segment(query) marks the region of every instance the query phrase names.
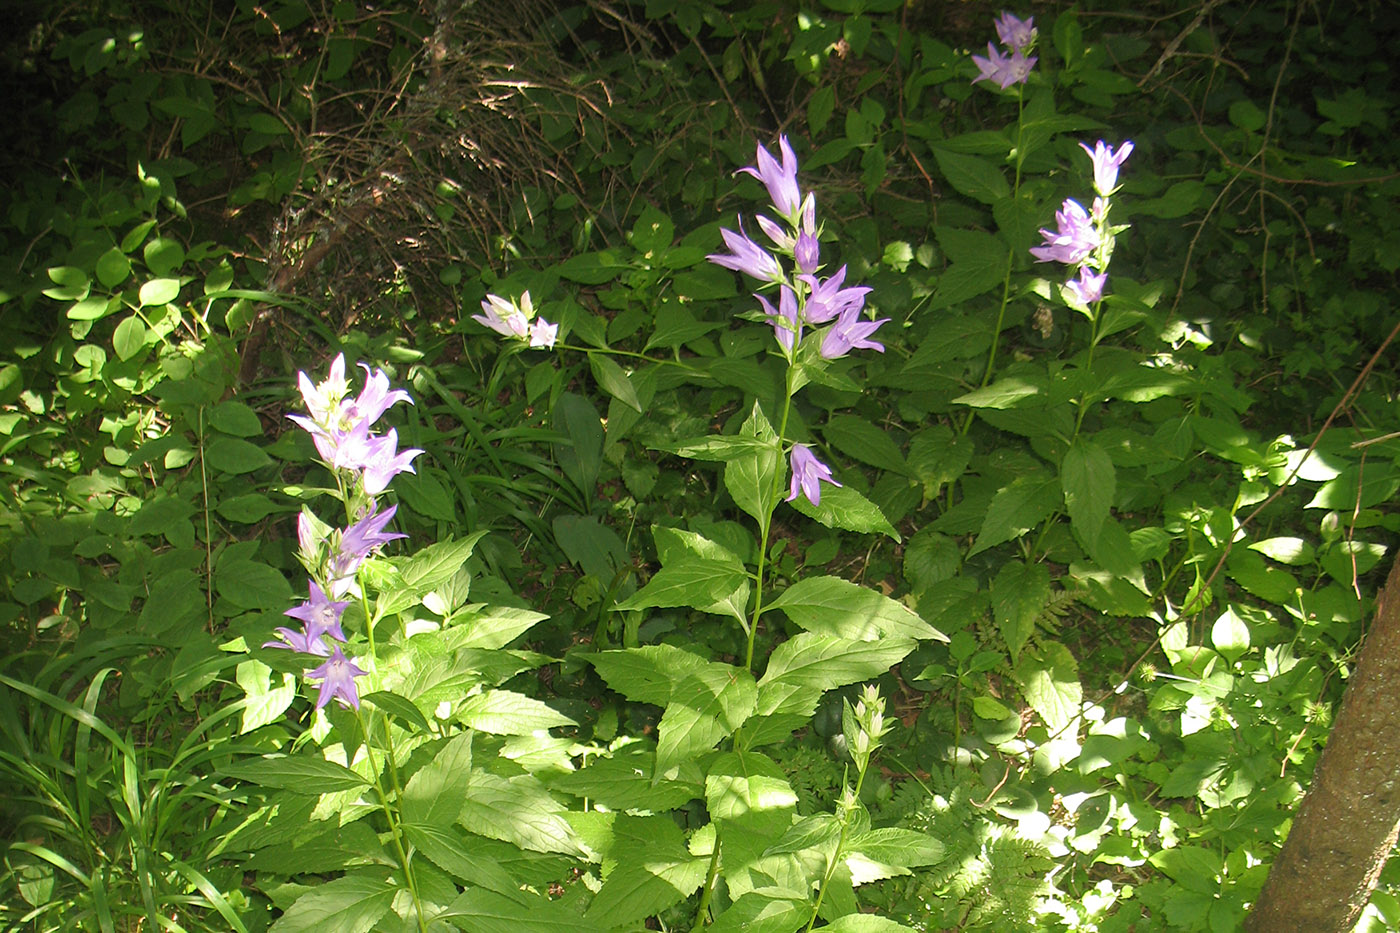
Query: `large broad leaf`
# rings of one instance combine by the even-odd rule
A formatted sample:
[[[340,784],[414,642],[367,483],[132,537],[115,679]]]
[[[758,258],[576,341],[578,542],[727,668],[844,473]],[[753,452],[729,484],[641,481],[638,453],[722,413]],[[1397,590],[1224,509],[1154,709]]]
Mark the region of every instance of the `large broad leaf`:
[[[871,914],[854,913],[841,917],[821,928],[826,933],[917,933],[913,929],[886,918]]]
[[[810,632],[801,632],[776,647],[770,656],[764,675],[759,681],[758,714],[810,712],[807,703],[824,690],[880,676],[888,671],[912,650],[915,643],[912,639],[893,636],[871,641]]]
[[[581,769],[561,775],[551,781],[551,786],[616,811],[633,810],[670,811],[704,794],[702,774],[694,762],[682,766],[675,778],[670,780],[653,780],[656,748],[650,743],[635,743],[615,752],[609,757],[597,757]]]
[[[689,896],[704,882],[710,859],[692,855],[687,849],[679,829],[669,815],[643,817],[619,815],[615,821],[611,840],[606,852],[608,859],[616,863],[606,875],[603,883],[584,917],[613,927],[632,925]]]
[[[534,775],[519,775],[509,779],[477,769],[471,772],[470,792],[458,817],[459,823],[468,830],[483,836],[508,842],[531,851],[581,855],[582,851],[572,828],[564,817],[565,807],[553,798]]]
[[[1025,564],[1019,561],[1009,561],[1000,569],[991,586],[991,596],[995,618],[1008,647],[1013,664],[1018,660],[1022,649],[1034,631],[1037,618],[1047,605],[1050,595],[1050,577],[1048,569],[1042,564]]]
[[[756,709],[757,687],[751,674],[743,668],[710,661],[703,667],[692,672],[676,684],[658,727],[657,772],[663,776],[682,762],[712,748],[720,740],[734,733]]]
[[[489,650],[502,648],[539,622],[549,618],[547,614],[511,607],[492,607],[470,615],[459,617],[459,628],[465,631],[465,636],[454,638],[453,646],[477,648]]]
[[[724,471],[724,482],[736,504],[749,515],[762,522],[771,514],[777,495],[775,484],[779,461],[779,449],[776,435],[756,400],[751,413],[740,429],[740,436],[760,441],[765,446],[755,446],[754,451],[727,460]]]
[[[723,850],[724,867],[727,877],[759,858],[771,841],[781,836],[790,826],[796,813],[797,797],[781,768],[767,756],[753,751],[721,753],[712,763],[706,778],[706,803],[709,814],[716,823]]]
[[[841,451],[876,468],[907,475],[909,471],[902,453],[886,431],[869,420],[851,415],[837,415],[830,418],[823,430],[823,434],[828,442]]]
[[[435,543],[420,550],[400,565],[400,575],[403,583],[417,594],[425,594],[452,579],[463,564],[471,555],[476,543],[485,535],[486,531],[478,531],[460,540],[447,540]]]
[[[1092,542],[1097,540],[1114,498],[1116,487],[1116,478],[1113,464],[1106,452],[1091,440],[1077,438],[1066,451],[1061,464],[1060,478],[1066,506],[1073,527],[1083,541]]]
[[[810,915],[811,905],[808,899],[797,894],[787,895],[766,891],[754,890],[746,893],[731,905],[708,929],[709,933],[792,933],[803,928]]]
[[[268,788],[276,788],[317,795],[331,792],[357,789],[371,784],[368,780],[350,769],[317,756],[307,755],[269,756],[232,763],[222,769],[224,774]]]
[[[479,887],[464,891],[436,918],[453,920],[458,926],[473,933],[590,933],[610,928],[612,924],[601,925],[589,921],[563,905],[546,897],[531,895],[515,899],[498,892]]]
[[[873,590],[836,577],[822,576],[804,579],[785,590],[769,607],[784,611],[794,623],[811,632],[870,642],[888,636],[947,641],[947,638],[904,605]]]
[[[902,538],[880,509],[863,495],[848,486],[836,487],[829,484],[822,484],[820,505],[814,505],[808,501],[805,495],[800,495],[790,503],[799,512],[827,527],[844,529],[861,533],[880,532],[899,542]]]
[[[1036,649],[1025,653],[1015,669],[1016,678],[1028,703],[1042,718],[1052,733],[1061,731],[1079,716],[1082,699],[1082,689],[1078,676],[1077,663],[1068,648],[1057,642],[1047,642]]]
[[[399,887],[380,877],[351,874],[318,885],[300,897],[269,929],[270,933],[367,933],[387,914]]]
[[[428,824],[405,822],[403,828],[408,840],[418,851],[440,868],[468,884],[504,894],[513,899],[526,900],[530,898],[521,889],[521,882],[514,878],[497,863],[491,853],[483,852],[479,843],[484,841],[478,836],[466,837],[463,832],[450,824]]]
[[[588,656],[589,660],[609,687],[633,701],[665,706],[669,702],[675,685],[688,674],[705,666],[708,662],[696,655],[670,645],[656,645],[608,651]]]
[[[880,828],[855,834],[847,842],[846,864],[856,885],[899,875],[909,874],[911,868],[934,864],[943,858],[946,848],[942,843],[927,834],[900,828]]]
[[[539,700],[507,690],[490,690],[461,700],[456,709],[456,715],[468,728],[499,735],[528,735],[537,731],[562,726],[576,725],[573,720]]]
[[[236,559],[218,562],[215,577],[215,588],[219,596],[242,609],[279,610],[289,606],[293,591],[280,570],[258,561]]]
[[[968,553],[969,557],[989,548],[1020,536],[1036,526],[1053,512],[1061,500],[1059,485],[1054,476],[1044,471],[1018,478],[994,496],[983,520],[980,532],[973,546]]]
[[[455,822],[467,796],[471,777],[472,748],[473,734],[469,731],[460,733],[443,745],[430,762],[415,773],[404,788],[401,807],[403,821],[432,825],[450,825]]]
[[[747,584],[748,578],[742,567],[736,568],[731,562],[699,558],[692,558],[662,568],[637,592],[614,607],[620,611],[657,607],[669,608],[684,607],[705,610],[728,597]]]
[[[942,174],[958,192],[986,204],[991,205],[1010,196],[1011,189],[1000,167],[990,161],[974,156],[935,147],[934,154]]]

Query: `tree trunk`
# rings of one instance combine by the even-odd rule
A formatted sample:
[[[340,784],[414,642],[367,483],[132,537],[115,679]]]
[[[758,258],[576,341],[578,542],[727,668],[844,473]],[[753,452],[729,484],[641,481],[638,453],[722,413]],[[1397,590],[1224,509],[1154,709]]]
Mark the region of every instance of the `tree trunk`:
[[[1375,617],[1347,686],[1337,718],[1315,770],[1312,783],[1245,927],[1251,933],[1348,933],[1354,928],[1396,840],[1400,824],[1400,659],[1400,564],[1397,560],[1379,596]]]

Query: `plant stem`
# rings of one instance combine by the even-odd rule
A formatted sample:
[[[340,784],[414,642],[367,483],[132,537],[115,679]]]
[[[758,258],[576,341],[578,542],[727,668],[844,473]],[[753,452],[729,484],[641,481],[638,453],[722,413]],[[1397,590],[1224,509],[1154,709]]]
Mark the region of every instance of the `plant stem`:
[[[720,843],[717,833],[706,879],[697,911],[695,922],[692,928],[692,933],[698,933],[704,928],[711,898],[718,872],[720,852]]]
[[[418,929],[422,933],[427,933],[427,926],[420,897],[417,891],[410,861],[401,836],[400,828],[379,776],[379,770],[375,762],[371,739],[364,717],[360,709],[355,707],[356,719],[360,726],[375,790],[386,817],[396,853],[404,871],[405,882],[414,903]],[[392,743],[386,720],[386,758],[397,799],[401,799],[401,791],[398,786],[396,764],[392,750]]]
[[[760,547],[757,561],[755,605],[748,630],[745,661],[746,669],[752,672],[754,647],[759,621],[763,611],[764,581],[772,519],[781,485],[783,474],[781,468],[781,452],[785,439],[785,433],[791,407],[792,394],[791,368],[789,368],[785,386],[784,402],[777,436],[779,455],[778,463],[775,467],[773,486],[770,496],[771,503],[760,523]]]
[[[977,388],[984,388],[990,383],[995,371],[995,361],[1001,332],[1009,300],[1013,253],[1009,247],[1003,281],[1002,295],[983,376]],[[1018,86],[1017,100],[1018,106],[1016,152],[1013,189],[1011,197],[1013,205],[1018,199],[1024,155],[1022,151],[1023,139],[1023,111],[1024,95],[1023,88]],[[965,436],[970,428],[975,416],[975,411],[969,410],[958,434]]]

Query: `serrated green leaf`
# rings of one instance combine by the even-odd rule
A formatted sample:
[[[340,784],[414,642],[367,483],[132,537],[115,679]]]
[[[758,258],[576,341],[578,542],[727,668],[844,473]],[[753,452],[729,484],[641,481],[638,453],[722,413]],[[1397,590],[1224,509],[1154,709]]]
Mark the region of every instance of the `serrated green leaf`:
[[[866,419],[850,415],[836,415],[831,418],[823,429],[823,433],[828,442],[846,454],[877,468],[905,475],[910,474],[902,453],[886,431]]]
[[[748,514],[761,522],[772,513],[777,493],[775,486],[779,460],[776,435],[756,400],[750,414],[740,429],[740,436],[750,437],[763,443],[753,451],[727,460],[724,471],[724,482],[736,504]]]
[[[466,727],[488,733],[504,735],[528,735],[536,731],[577,724],[572,719],[560,713],[539,700],[506,690],[490,690],[462,700],[456,708],[456,716]]]
[[[971,557],[989,548],[1020,536],[1036,526],[1053,512],[1063,497],[1056,478],[1044,471],[1020,477],[996,493],[989,505],[976,541],[967,556]]]
[[[882,533],[899,543],[902,538],[877,505],[849,486],[836,487],[829,484],[822,484],[820,505],[814,505],[801,493],[789,504],[799,512],[827,527],[843,529],[860,533]]]
[[[757,698],[757,686],[751,674],[744,668],[708,661],[705,666],[693,671],[678,681],[673,689],[658,727],[657,771],[664,776],[680,763],[710,749],[723,738],[733,734],[755,711]]]
[[[828,124],[835,107],[835,87],[829,84],[823,86],[813,93],[808,102],[807,111],[807,118],[810,132],[813,138],[819,136]]]
[[[914,639],[948,640],[906,606],[871,589],[832,576],[819,576],[804,579],[790,587],[769,605],[769,609],[782,609],[794,623],[811,632],[867,641],[893,636]]]
[[[758,714],[810,713],[807,703],[824,690],[875,678],[889,671],[912,651],[915,643],[909,638],[889,636],[873,641],[839,637],[835,635],[800,632],[776,647],[770,656],[763,676],[759,681]]]
[[[361,696],[361,701],[366,702],[405,724],[412,724],[424,733],[428,733],[431,727],[421,710],[411,701],[404,697],[389,691],[376,691]]]
[[[802,928],[810,915],[811,907],[807,898],[794,894],[790,896],[755,890],[746,892],[724,911],[707,930],[711,933],[791,933]]]
[[[429,826],[449,826],[455,823],[470,790],[473,734],[469,731],[459,733],[447,741],[437,752],[428,764],[418,769],[403,788],[402,817],[406,823],[419,823]]]
[[[275,681],[270,667],[253,658],[237,664],[235,680],[244,693],[244,700],[239,735],[245,734],[279,719],[297,696],[297,684],[294,676],[287,672],[276,676]]]
[[[450,539],[435,543],[418,551],[400,566],[400,576],[405,586],[416,593],[427,593],[451,580],[472,553],[477,542],[485,535],[486,531],[477,531],[459,540]]]
[[[938,863],[945,855],[946,845],[924,833],[902,828],[891,827],[868,830],[852,835],[847,844],[851,854],[847,856],[847,866],[851,870],[853,882],[858,885],[866,882],[908,873],[909,869]]]
[[[510,899],[522,902],[533,901],[534,897],[521,890],[521,882],[511,877],[495,860],[490,853],[482,852],[482,837],[474,836],[467,840],[463,839],[464,833],[450,824],[444,825],[404,822],[403,827],[407,838],[417,850],[440,868],[479,890],[483,889],[507,895]]]
[[[613,607],[618,611],[624,611],[655,607],[671,608],[684,607],[704,610],[727,597],[749,581],[746,573],[729,562],[699,558],[663,567],[637,593]]]
[[[537,778],[529,774],[507,778],[474,768],[471,778],[470,792],[458,817],[459,823],[470,831],[489,838],[502,840],[531,851],[581,856],[582,852],[576,833],[565,818],[565,807],[551,796]]]
[[[397,886],[380,877],[350,874],[318,885],[300,897],[269,928],[269,933],[367,933],[388,913],[398,890]]]
[[[641,810],[664,811],[677,808],[689,801],[704,796],[704,787],[698,767],[683,765],[675,779],[654,779],[655,749],[651,743],[635,743],[613,753],[610,757],[598,757],[581,769],[561,775],[552,781],[552,786],[578,797],[587,799],[612,810]]]
[[[460,648],[473,648],[491,650],[502,648],[541,621],[550,618],[545,614],[513,607],[491,607],[461,618],[461,624],[466,627],[466,634],[457,638],[453,643]]]
[[[1049,641],[1023,654],[1015,670],[1017,680],[1028,703],[1042,718],[1052,733],[1061,731],[1079,716],[1082,699],[1082,688],[1079,680],[1077,663],[1069,649],[1059,642]]]
[[[1002,170],[991,162],[973,155],[969,155],[935,147],[934,152],[941,173],[958,192],[990,206],[1010,196],[1011,190]]]
[[[1116,491],[1116,476],[1114,466],[1107,453],[1096,442],[1082,438],[1076,438],[1065,452],[1060,469],[1060,478],[1066,506],[1073,527],[1083,541],[1090,542],[1096,541],[1110,510]]]
[[[466,889],[436,918],[453,920],[458,926],[473,933],[590,933],[613,928],[611,924],[601,926],[589,921],[560,903],[541,896],[522,894],[516,897],[481,887]]]
[[[1037,563],[1028,565],[1014,560],[1003,565],[991,584],[991,596],[995,619],[1007,645],[1013,665],[1018,661],[1022,649],[1034,631],[1036,620],[1047,604],[1050,596],[1050,577],[1048,569],[1042,564]]]
[[[1004,409],[1015,407],[1026,400],[1042,395],[1046,389],[1038,381],[1018,376],[1007,376],[987,386],[953,399],[953,403],[967,405],[974,408]]]
[[[631,700],[664,707],[669,702],[674,686],[687,675],[705,666],[708,662],[696,655],[671,645],[661,644],[606,651],[586,657],[609,687]]]
[[[296,755],[292,756],[267,756],[234,762],[224,767],[222,772],[235,778],[253,783],[265,788],[285,789],[299,793],[316,795],[370,786],[368,780],[350,769],[315,755]]]

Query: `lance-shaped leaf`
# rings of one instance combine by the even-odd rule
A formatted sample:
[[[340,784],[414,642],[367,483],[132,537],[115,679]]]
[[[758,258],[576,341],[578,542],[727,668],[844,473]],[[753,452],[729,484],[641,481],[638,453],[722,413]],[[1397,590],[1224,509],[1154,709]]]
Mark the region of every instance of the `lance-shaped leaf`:
[[[662,644],[608,651],[588,656],[589,660],[609,687],[633,701],[663,706],[669,704],[674,686],[689,674],[704,667],[708,662],[698,656],[671,645]]]
[[[776,435],[756,400],[751,413],[740,429],[740,436],[754,439],[762,443],[751,452],[727,460],[724,472],[724,482],[735,502],[744,511],[762,523],[772,511],[777,498],[776,475],[780,461],[780,450]]]
[[[582,851],[574,831],[564,816],[565,806],[551,796],[537,778],[527,774],[509,778],[476,769],[471,772],[471,790],[458,817],[459,823],[470,831],[486,837],[513,843],[526,850],[581,855]]]
[[[704,793],[704,777],[695,761],[683,762],[673,780],[653,780],[656,747],[650,742],[637,742],[615,752],[609,757],[596,758],[581,769],[560,775],[551,780],[552,787],[616,811],[631,810],[665,811],[679,807]]]
[[[856,885],[898,875],[911,874],[910,869],[939,862],[945,852],[945,845],[927,834],[900,828],[882,828],[869,830],[855,835],[849,840],[845,860]]]
[[[888,671],[913,649],[915,641],[904,637],[889,637],[871,641],[810,632],[801,632],[774,648],[763,676],[758,682],[759,693],[757,710],[758,714],[812,713],[822,691],[876,677]]]
[[[757,686],[751,674],[744,668],[713,662],[689,674],[675,686],[658,727],[657,772],[664,776],[683,761],[711,749],[720,740],[732,734],[755,711],[757,696]]]
[[[350,874],[313,887],[300,897],[269,929],[271,933],[368,933],[388,912],[398,888],[382,877]]]
[[[680,831],[670,816],[637,817],[617,815],[606,860],[614,863],[583,919],[604,923],[610,928],[634,924],[691,895],[705,880],[709,859],[691,854],[687,849]]]
[[[889,636],[947,641],[947,637],[936,630],[906,606],[875,591],[836,577],[822,576],[806,578],[791,586],[770,604],[770,608],[782,609],[794,623],[811,632],[871,642]]]
[[[500,735],[527,735],[559,726],[576,725],[573,720],[536,699],[507,690],[490,690],[461,700],[456,710],[457,717],[469,728]]]
[[[472,746],[472,732],[461,732],[446,742],[429,763],[418,770],[405,786],[401,805],[402,817],[405,822],[432,825],[450,825],[455,822],[467,797],[471,776]]]
[[[622,611],[655,607],[669,608],[684,607],[704,610],[726,599],[737,590],[747,586],[747,574],[728,562],[701,558],[694,559],[663,567],[636,593],[629,598],[616,604],[615,609]]]

